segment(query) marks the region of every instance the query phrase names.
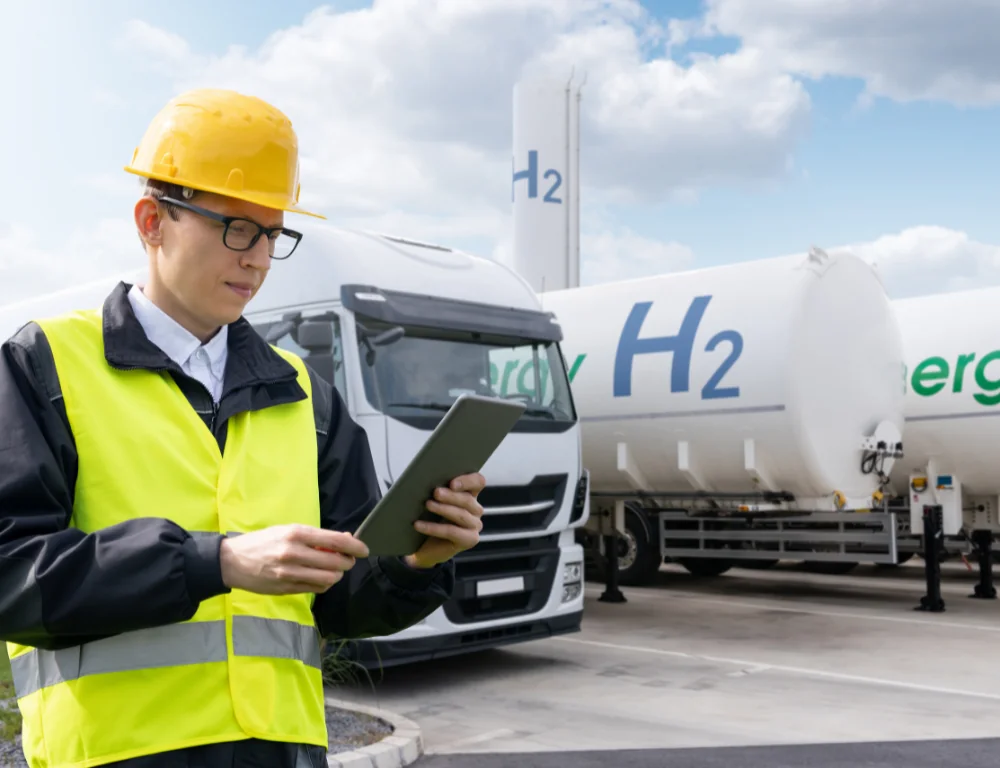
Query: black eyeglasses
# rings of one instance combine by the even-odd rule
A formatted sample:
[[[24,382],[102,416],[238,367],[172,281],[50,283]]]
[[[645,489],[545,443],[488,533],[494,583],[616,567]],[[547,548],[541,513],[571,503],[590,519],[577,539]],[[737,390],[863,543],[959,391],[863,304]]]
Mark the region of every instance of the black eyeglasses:
[[[268,247],[271,258],[280,260],[287,259],[297,247],[303,235],[296,231],[283,227],[266,228],[251,220],[245,218],[226,216],[174,198],[165,196],[158,199],[162,202],[186,210],[224,224],[223,242],[230,249],[236,251],[246,251],[254,247],[262,235],[268,238]]]

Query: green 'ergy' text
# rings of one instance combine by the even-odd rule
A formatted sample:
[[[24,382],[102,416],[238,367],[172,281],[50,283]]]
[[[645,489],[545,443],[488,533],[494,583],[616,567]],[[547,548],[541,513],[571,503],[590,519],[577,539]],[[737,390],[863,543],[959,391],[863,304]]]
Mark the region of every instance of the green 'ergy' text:
[[[499,396],[507,396],[515,392],[525,395],[534,395],[535,379],[535,361],[514,358],[500,361],[500,365],[492,361],[490,365],[490,386]],[[548,361],[540,358],[539,363],[540,400],[544,401],[551,380]],[[586,355],[581,353],[574,360],[567,373],[571,383]]]
[[[914,393],[927,398],[937,394],[949,386],[951,393],[961,393],[971,379],[978,391],[973,393],[974,400],[983,405],[990,406],[1000,404],[1000,370],[994,370],[992,378],[988,376],[987,369],[990,363],[1000,361],[1000,350],[995,350],[978,359],[976,353],[961,354],[951,363],[945,357],[939,356],[928,357],[915,366],[911,375],[908,379]]]

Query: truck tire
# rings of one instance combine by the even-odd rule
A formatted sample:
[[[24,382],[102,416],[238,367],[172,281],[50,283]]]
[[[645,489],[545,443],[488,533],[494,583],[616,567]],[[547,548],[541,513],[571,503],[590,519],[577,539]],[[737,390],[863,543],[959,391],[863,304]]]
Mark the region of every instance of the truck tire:
[[[620,586],[646,586],[652,581],[659,569],[662,562],[656,537],[656,524],[638,505],[626,504],[625,513],[625,535],[618,538],[618,582]],[[607,553],[598,549],[604,544],[594,539],[592,572],[594,580],[604,583],[607,579]]]
[[[655,522],[637,505],[625,504],[625,524],[626,534],[622,541],[622,549],[619,559],[619,583],[623,586],[643,586],[649,584],[659,570],[662,560],[657,539]]]

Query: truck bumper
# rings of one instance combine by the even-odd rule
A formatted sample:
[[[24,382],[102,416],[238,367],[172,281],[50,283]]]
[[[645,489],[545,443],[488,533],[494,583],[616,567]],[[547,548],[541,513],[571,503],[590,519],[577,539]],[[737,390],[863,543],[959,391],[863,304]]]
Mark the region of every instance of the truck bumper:
[[[373,640],[346,643],[338,655],[343,658],[351,660],[368,670],[383,668],[453,656],[466,653],[578,632],[581,628],[583,610],[576,612],[495,627],[405,640]]]

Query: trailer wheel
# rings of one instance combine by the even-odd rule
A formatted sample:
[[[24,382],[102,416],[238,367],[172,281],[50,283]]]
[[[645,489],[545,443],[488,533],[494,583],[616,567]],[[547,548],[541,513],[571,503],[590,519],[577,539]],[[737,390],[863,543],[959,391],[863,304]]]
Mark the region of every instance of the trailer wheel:
[[[718,559],[714,558],[680,558],[675,560],[690,573],[694,576],[699,577],[715,577],[721,575],[729,570],[733,567],[733,562],[729,560]]]
[[[625,508],[625,534],[618,538],[618,583],[622,586],[644,586],[650,583],[658,571],[662,562],[656,537],[656,525],[640,507],[626,503]],[[607,553],[603,549],[603,541],[595,541],[600,550],[594,552],[593,573],[595,580],[602,582],[607,580]]]
[[[641,586],[649,584],[659,570],[662,560],[659,551],[655,524],[641,508],[632,504],[625,504],[625,536],[620,540],[619,563],[619,583],[624,586]]]

